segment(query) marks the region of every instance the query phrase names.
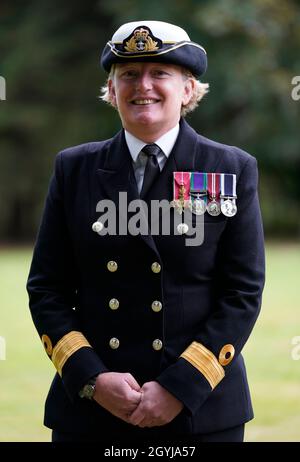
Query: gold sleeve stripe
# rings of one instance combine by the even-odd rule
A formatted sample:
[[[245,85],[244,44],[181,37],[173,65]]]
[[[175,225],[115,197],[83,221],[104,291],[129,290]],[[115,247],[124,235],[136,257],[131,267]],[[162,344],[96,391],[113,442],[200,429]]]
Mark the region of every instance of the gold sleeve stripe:
[[[202,373],[210,384],[213,390],[217,386],[220,381],[224,378],[225,374],[223,367],[219,363],[217,359],[211,351],[201,344],[197,342],[193,342],[180,356],[185,359],[189,362]]]
[[[62,375],[62,369],[68,358],[72,356],[76,351],[83,347],[92,347],[82,333],[77,331],[72,331],[63,337],[62,337],[53,349],[52,361],[56,368],[60,376]]]

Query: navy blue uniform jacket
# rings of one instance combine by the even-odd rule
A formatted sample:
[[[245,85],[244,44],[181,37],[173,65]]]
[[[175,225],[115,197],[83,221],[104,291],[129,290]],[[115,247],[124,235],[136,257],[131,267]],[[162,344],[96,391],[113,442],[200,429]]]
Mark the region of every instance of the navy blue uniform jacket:
[[[155,380],[184,403],[184,409],[171,423],[161,428],[161,432],[192,434],[218,431],[249,421],[253,415],[245,368],[241,351],[250,334],[259,313],[264,282],[264,249],[262,223],[257,192],[257,166],[255,158],[238,148],[217,143],[197,134],[185,121],[181,119],[179,136],[165,166],[149,193],[149,199],[173,199],[173,171],[235,173],[237,181],[237,215],[228,218],[222,214],[215,217],[205,213],[204,242],[199,246],[186,246],[184,237],[179,235],[164,236],[138,235],[101,236],[92,230],[92,225],[100,217],[95,207],[100,199],[111,199],[117,204],[119,191],[128,191],[128,201],[138,198],[131,159],[122,129],[113,139],[89,143],[67,149],[58,154],[34,251],[27,287],[32,317],[47,352],[58,370],[46,400],[45,425],[56,430],[72,432],[100,432],[104,435],[131,432],[136,428],[113,416],[93,401],[79,398],[78,392],[93,375],[106,371],[130,372],[140,384]],[[229,344],[229,364],[219,358]],[[150,308],[154,299],[163,303],[160,312]],[[118,299],[119,309],[109,309],[110,299]],[[162,340],[162,348],[156,351],[151,344],[156,339]],[[119,339],[119,347],[112,349],[109,342],[111,338]],[[112,261],[117,262],[117,271],[109,271],[107,264]]]

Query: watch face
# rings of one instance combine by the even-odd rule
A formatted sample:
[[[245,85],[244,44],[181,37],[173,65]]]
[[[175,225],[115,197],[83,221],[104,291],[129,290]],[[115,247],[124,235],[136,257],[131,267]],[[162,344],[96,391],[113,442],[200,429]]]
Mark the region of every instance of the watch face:
[[[80,392],[79,395],[82,398],[92,399],[94,394],[95,389],[95,385],[93,384],[86,384]]]
[[[95,389],[95,385],[91,384],[88,384],[84,387],[86,388],[85,393],[86,398],[91,399],[92,399],[92,398],[94,394]]]

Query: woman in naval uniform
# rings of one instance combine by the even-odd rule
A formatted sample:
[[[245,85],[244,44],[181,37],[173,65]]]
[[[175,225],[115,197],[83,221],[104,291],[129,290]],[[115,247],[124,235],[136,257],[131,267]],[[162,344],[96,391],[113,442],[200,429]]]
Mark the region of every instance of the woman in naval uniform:
[[[57,155],[31,265],[27,286],[32,317],[46,352],[57,370],[46,401],[44,424],[53,430],[53,441],[105,441],[109,439],[195,438],[199,441],[243,441],[244,423],[252,419],[253,415],[244,362],[241,353],[259,314],[264,283],[264,241],[257,189],[257,167],[255,158],[238,148],[217,143],[195,132],[184,119],[184,115],[195,108],[209,86],[198,80],[206,71],[207,57],[204,47],[192,41],[184,30],[174,25],[157,21],[139,21],[125,24],[118,29],[102,51],[101,64],[109,75],[103,98],[117,109],[123,128],[111,139],[68,148]],[[132,205],[141,200],[149,207],[163,200],[172,206],[159,220],[168,218],[169,232],[152,233],[150,216],[145,232],[136,232]],[[188,244],[187,238],[191,229],[202,232],[202,239]],[[105,205],[114,205],[116,214],[108,213]],[[116,218],[116,223],[109,227],[106,220]]]

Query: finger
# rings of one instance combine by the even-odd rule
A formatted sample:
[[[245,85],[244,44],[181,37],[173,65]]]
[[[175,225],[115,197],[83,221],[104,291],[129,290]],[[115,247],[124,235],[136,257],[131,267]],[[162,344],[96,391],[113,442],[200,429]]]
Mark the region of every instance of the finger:
[[[125,412],[130,413],[130,415],[136,410],[139,404],[140,403],[128,403],[128,404],[124,410]]]
[[[130,404],[134,404],[136,407],[141,401],[142,397],[142,393],[138,392],[134,390],[131,390],[128,396],[129,405]]]
[[[147,419],[143,419],[138,425],[138,427],[143,428],[147,427],[151,427],[150,423]]]
[[[129,419],[129,423],[130,423],[133,425],[139,425],[139,424],[145,417],[144,412],[141,406],[142,405],[138,405],[137,407],[131,415]]]
[[[154,421],[150,420],[146,418],[142,420],[138,425],[140,428],[151,427],[155,426],[154,423]]]
[[[138,392],[141,388],[140,386],[134,377],[129,373],[128,373],[125,378],[125,380],[132,389]]]

